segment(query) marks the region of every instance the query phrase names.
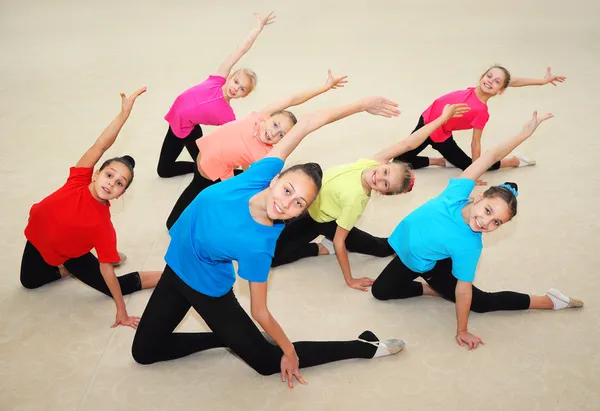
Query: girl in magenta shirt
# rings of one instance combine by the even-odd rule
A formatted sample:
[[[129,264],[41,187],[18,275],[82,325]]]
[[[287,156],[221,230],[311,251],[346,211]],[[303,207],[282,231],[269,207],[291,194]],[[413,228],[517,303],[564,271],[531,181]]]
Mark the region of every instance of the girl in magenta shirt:
[[[275,16],[271,13],[265,17],[256,16],[257,24],[243,44],[223,62],[215,74],[211,75],[203,82],[187,90],[178,96],[165,117],[169,124],[169,128],[163,143],[157,168],[157,172],[160,177],[167,178],[194,172],[195,165],[192,161],[175,161],[185,146],[194,161],[199,153],[196,142],[203,134],[200,124],[218,126],[236,120],[235,114],[230,104],[232,99],[245,98],[256,86],[257,78],[255,73],[248,69],[238,69],[230,76],[231,69],[250,48],[264,27],[274,22]]]
[[[450,104],[467,103],[471,109],[467,114],[462,117],[452,119],[441,127],[435,130],[425,142],[415,149],[394,158],[397,160],[410,163],[413,169],[423,168],[432,165],[436,165],[444,167],[457,167],[464,170],[481,156],[481,138],[483,130],[489,118],[487,103],[489,99],[504,92],[507,87],[521,87],[525,86],[563,83],[566,77],[553,75],[549,66],[543,79],[511,78],[510,74],[506,68],[496,65],[487,70],[481,77],[477,87],[457,91],[447,94],[437,99],[423,113],[413,133],[425,125],[439,117],[445,105]],[[471,158],[458,146],[453,137],[452,132],[458,130],[468,130],[473,128],[473,134],[471,146],[472,156]],[[536,162],[519,155],[503,159],[490,166],[490,171],[505,167],[516,167],[534,165]],[[430,158],[418,155],[429,145],[442,154],[443,158]]]

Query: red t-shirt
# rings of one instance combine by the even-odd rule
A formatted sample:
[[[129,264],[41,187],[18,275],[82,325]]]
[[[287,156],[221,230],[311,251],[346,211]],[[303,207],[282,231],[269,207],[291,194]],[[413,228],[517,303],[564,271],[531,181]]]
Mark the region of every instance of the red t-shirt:
[[[72,167],[66,183],[59,189],[38,203],[32,206],[27,227],[25,229],[25,236],[41,254],[45,261],[52,266],[59,266],[69,259],[80,257],[95,248],[100,262],[109,263],[119,262],[120,258],[118,254],[116,240],[116,233],[112,224],[109,209],[110,203],[103,204],[93,197],[88,187],[92,180],[93,168],[84,168]]]

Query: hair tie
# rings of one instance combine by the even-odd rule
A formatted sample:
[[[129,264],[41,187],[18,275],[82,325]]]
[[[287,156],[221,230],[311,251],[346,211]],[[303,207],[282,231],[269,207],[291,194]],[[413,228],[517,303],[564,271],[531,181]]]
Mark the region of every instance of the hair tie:
[[[515,197],[518,197],[518,191],[516,190],[511,186],[503,183],[498,186],[501,187],[508,189]]]
[[[411,191],[413,189],[415,182],[415,175],[412,169],[408,168],[409,173],[411,178],[411,180],[409,185],[403,193],[407,193]]]

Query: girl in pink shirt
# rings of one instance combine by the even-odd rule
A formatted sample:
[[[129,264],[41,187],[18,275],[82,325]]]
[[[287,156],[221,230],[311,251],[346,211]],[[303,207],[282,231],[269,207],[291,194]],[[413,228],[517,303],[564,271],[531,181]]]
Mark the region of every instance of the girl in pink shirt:
[[[230,103],[232,99],[244,98],[255,88],[257,80],[256,74],[252,70],[246,69],[239,69],[230,75],[232,68],[249,50],[264,27],[274,22],[275,16],[271,13],[265,17],[261,18],[256,15],[257,24],[243,44],[223,62],[215,74],[210,75],[205,81],[187,90],[178,96],[165,117],[169,124],[169,128],[164,140],[159,159],[157,172],[160,177],[167,178],[194,172],[195,164],[190,161],[175,161],[185,146],[194,161],[199,153],[195,142],[203,135],[200,124],[219,126],[235,120],[235,115]]]
[[[299,105],[329,90],[342,87],[347,83],[346,76],[335,78],[329,69],[327,81],[324,85],[286,97],[266,107],[258,112],[254,112],[242,119],[234,121],[220,127],[197,142],[199,153],[197,157],[197,166],[194,172],[194,178],[178,199],[166,222],[169,230],[184,210],[202,190],[211,185],[241,172],[237,167],[248,168],[251,164],[265,157],[273,148],[297,122],[296,117],[287,108]]]
[[[425,142],[415,149],[394,159],[409,163],[415,169],[436,165],[444,167],[457,167],[464,170],[481,156],[481,138],[483,130],[489,118],[487,103],[489,99],[504,92],[507,87],[519,87],[537,85],[563,83],[567,77],[553,75],[549,66],[543,79],[511,78],[510,74],[506,68],[496,65],[487,70],[481,77],[477,87],[456,91],[445,95],[437,99],[423,113],[413,133],[425,125],[439,117],[445,105],[450,104],[467,103],[471,110],[462,117],[452,119],[441,127],[435,130]],[[473,128],[473,134],[471,146],[472,159],[457,145],[451,133],[456,130],[468,130]],[[536,162],[519,155],[503,159],[490,166],[490,171],[506,167],[516,167],[534,165]],[[430,145],[441,154],[443,158],[429,158],[417,155]]]

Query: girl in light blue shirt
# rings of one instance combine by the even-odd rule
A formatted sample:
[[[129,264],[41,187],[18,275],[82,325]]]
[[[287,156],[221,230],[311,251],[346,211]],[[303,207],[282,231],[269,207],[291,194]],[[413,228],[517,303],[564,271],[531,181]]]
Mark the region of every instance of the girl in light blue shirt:
[[[481,313],[500,310],[557,309],[584,306],[580,300],[568,297],[555,289],[550,289],[545,296],[534,296],[513,292],[484,292],[472,285],[482,249],[481,234],[491,232],[508,222],[517,214],[518,186],[511,182],[492,187],[470,200],[471,193],[481,175],[493,164],[507,155],[533,134],[540,123],[554,116],[548,113],[538,118],[537,111],[518,135],[484,154],[463,172],[458,179],[452,179],[442,194],[418,208],[401,221],[388,240],[397,255],[383,271],[371,287],[374,297],[381,300],[409,298],[424,295],[441,296],[446,299],[456,302],[457,328],[456,340],[459,345],[467,344],[471,350],[484,342],[479,337],[469,333],[467,325],[470,310]],[[414,280],[418,277],[423,277],[425,284]]]

